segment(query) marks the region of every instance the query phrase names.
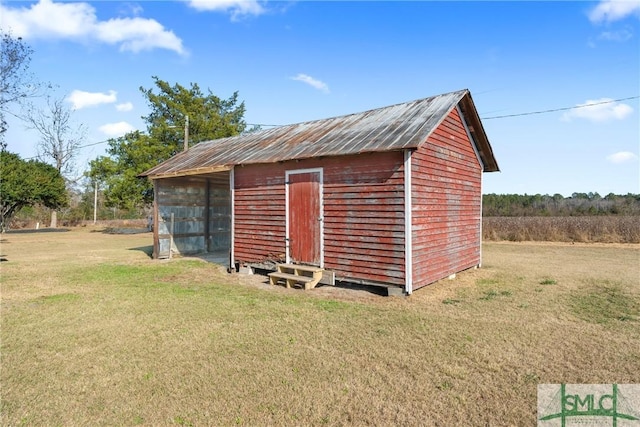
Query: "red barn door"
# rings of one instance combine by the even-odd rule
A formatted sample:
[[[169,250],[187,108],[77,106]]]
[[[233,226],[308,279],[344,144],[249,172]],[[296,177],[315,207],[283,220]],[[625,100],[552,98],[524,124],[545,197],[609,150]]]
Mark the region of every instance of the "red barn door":
[[[307,169],[303,170],[286,172],[287,192],[287,230],[288,252],[288,262],[323,266],[322,247],[322,169]]]

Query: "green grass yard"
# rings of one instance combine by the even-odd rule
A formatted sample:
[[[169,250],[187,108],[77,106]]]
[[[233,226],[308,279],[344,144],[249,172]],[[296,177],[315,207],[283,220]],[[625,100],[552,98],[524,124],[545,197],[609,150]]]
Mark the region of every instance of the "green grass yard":
[[[81,227],[65,232],[10,233],[1,236],[1,323],[0,420],[2,425],[192,425],[421,425],[534,425],[536,414],[536,388],[539,383],[640,383],[640,245],[521,243],[488,243],[483,246],[484,266],[418,290],[410,298],[382,297],[365,291],[323,287],[308,291],[270,287],[263,276],[228,275],[221,267],[195,259],[150,260],[151,234],[115,235]]]

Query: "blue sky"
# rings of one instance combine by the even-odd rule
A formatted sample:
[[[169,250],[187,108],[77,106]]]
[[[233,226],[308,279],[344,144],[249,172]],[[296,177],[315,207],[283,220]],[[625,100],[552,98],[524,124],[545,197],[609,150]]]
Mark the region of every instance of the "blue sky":
[[[138,87],[152,88],[152,76],[186,86],[193,82],[225,99],[237,91],[245,103],[247,123],[282,125],[352,113],[465,88],[470,89],[502,171],[484,175],[484,193],[569,194],[575,192],[640,193],[640,1],[550,2],[338,2],[280,2],[243,0],[62,2],[43,0],[37,2],[0,0],[0,28],[24,39],[34,50],[30,69],[38,79],[54,83],[73,111],[74,122],[88,126],[87,144],[97,143],[132,129],[145,129],[141,117],[149,112]],[[38,136],[13,119],[6,137],[8,149],[26,157],[35,156]],[[84,170],[88,161],[104,153],[105,143],[81,149],[77,169]],[[582,107],[539,114],[497,117],[572,107]]]

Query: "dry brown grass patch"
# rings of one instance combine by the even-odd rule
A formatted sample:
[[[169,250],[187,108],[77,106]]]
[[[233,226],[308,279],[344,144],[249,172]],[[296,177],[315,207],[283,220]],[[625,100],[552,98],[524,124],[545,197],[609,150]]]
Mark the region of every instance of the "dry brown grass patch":
[[[483,217],[483,239],[497,241],[537,241],[599,243],[640,243],[640,219],[636,216],[580,216],[574,217],[565,216],[561,217]]]

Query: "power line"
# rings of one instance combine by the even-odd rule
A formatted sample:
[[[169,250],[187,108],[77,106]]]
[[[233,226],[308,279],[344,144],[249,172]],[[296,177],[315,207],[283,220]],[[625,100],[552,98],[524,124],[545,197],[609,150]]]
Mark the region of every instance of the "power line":
[[[599,105],[607,104],[629,100],[638,99],[640,96],[636,95],[638,96],[634,96],[604,101],[569,107],[563,107],[559,108],[535,111],[520,113],[487,117],[481,117],[482,120],[486,120],[507,118],[531,115],[534,115],[547,113],[577,109],[589,107]],[[246,124],[252,126],[268,126],[273,127],[282,126],[284,125],[256,124]]]
[[[570,107],[557,108],[544,110],[513,114],[496,116],[488,117],[482,117],[481,120],[499,119],[506,118],[523,116],[540,114],[554,112],[583,108],[600,105],[618,102],[628,100],[636,99],[640,98],[640,96],[634,96],[630,97],[592,103]]]
[[[278,127],[283,125],[269,124],[262,124],[246,123],[247,126],[258,126],[263,127],[261,126],[270,127]]]
[[[92,143],[77,147],[78,148],[84,148],[97,145],[103,144],[108,142],[112,140],[110,139],[101,141],[93,143]]]
[[[78,150],[89,147],[104,144],[116,139],[118,138],[111,138],[109,139],[100,141],[82,145],[75,147],[74,150]],[[246,125],[253,126],[264,126],[275,127],[280,126],[282,125],[260,124],[248,124]],[[41,156],[35,155],[37,156],[22,159],[24,160],[30,160],[39,159]]]
[[[106,143],[112,140],[110,139],[106,140],[105,140],[92,143],[83,145],[76,147],[73,148],[73,150],[78,150],[89,147]],[[41,156],[38,155],[27,158],[22,159],[25,160],[30,160],[39,159]]]

